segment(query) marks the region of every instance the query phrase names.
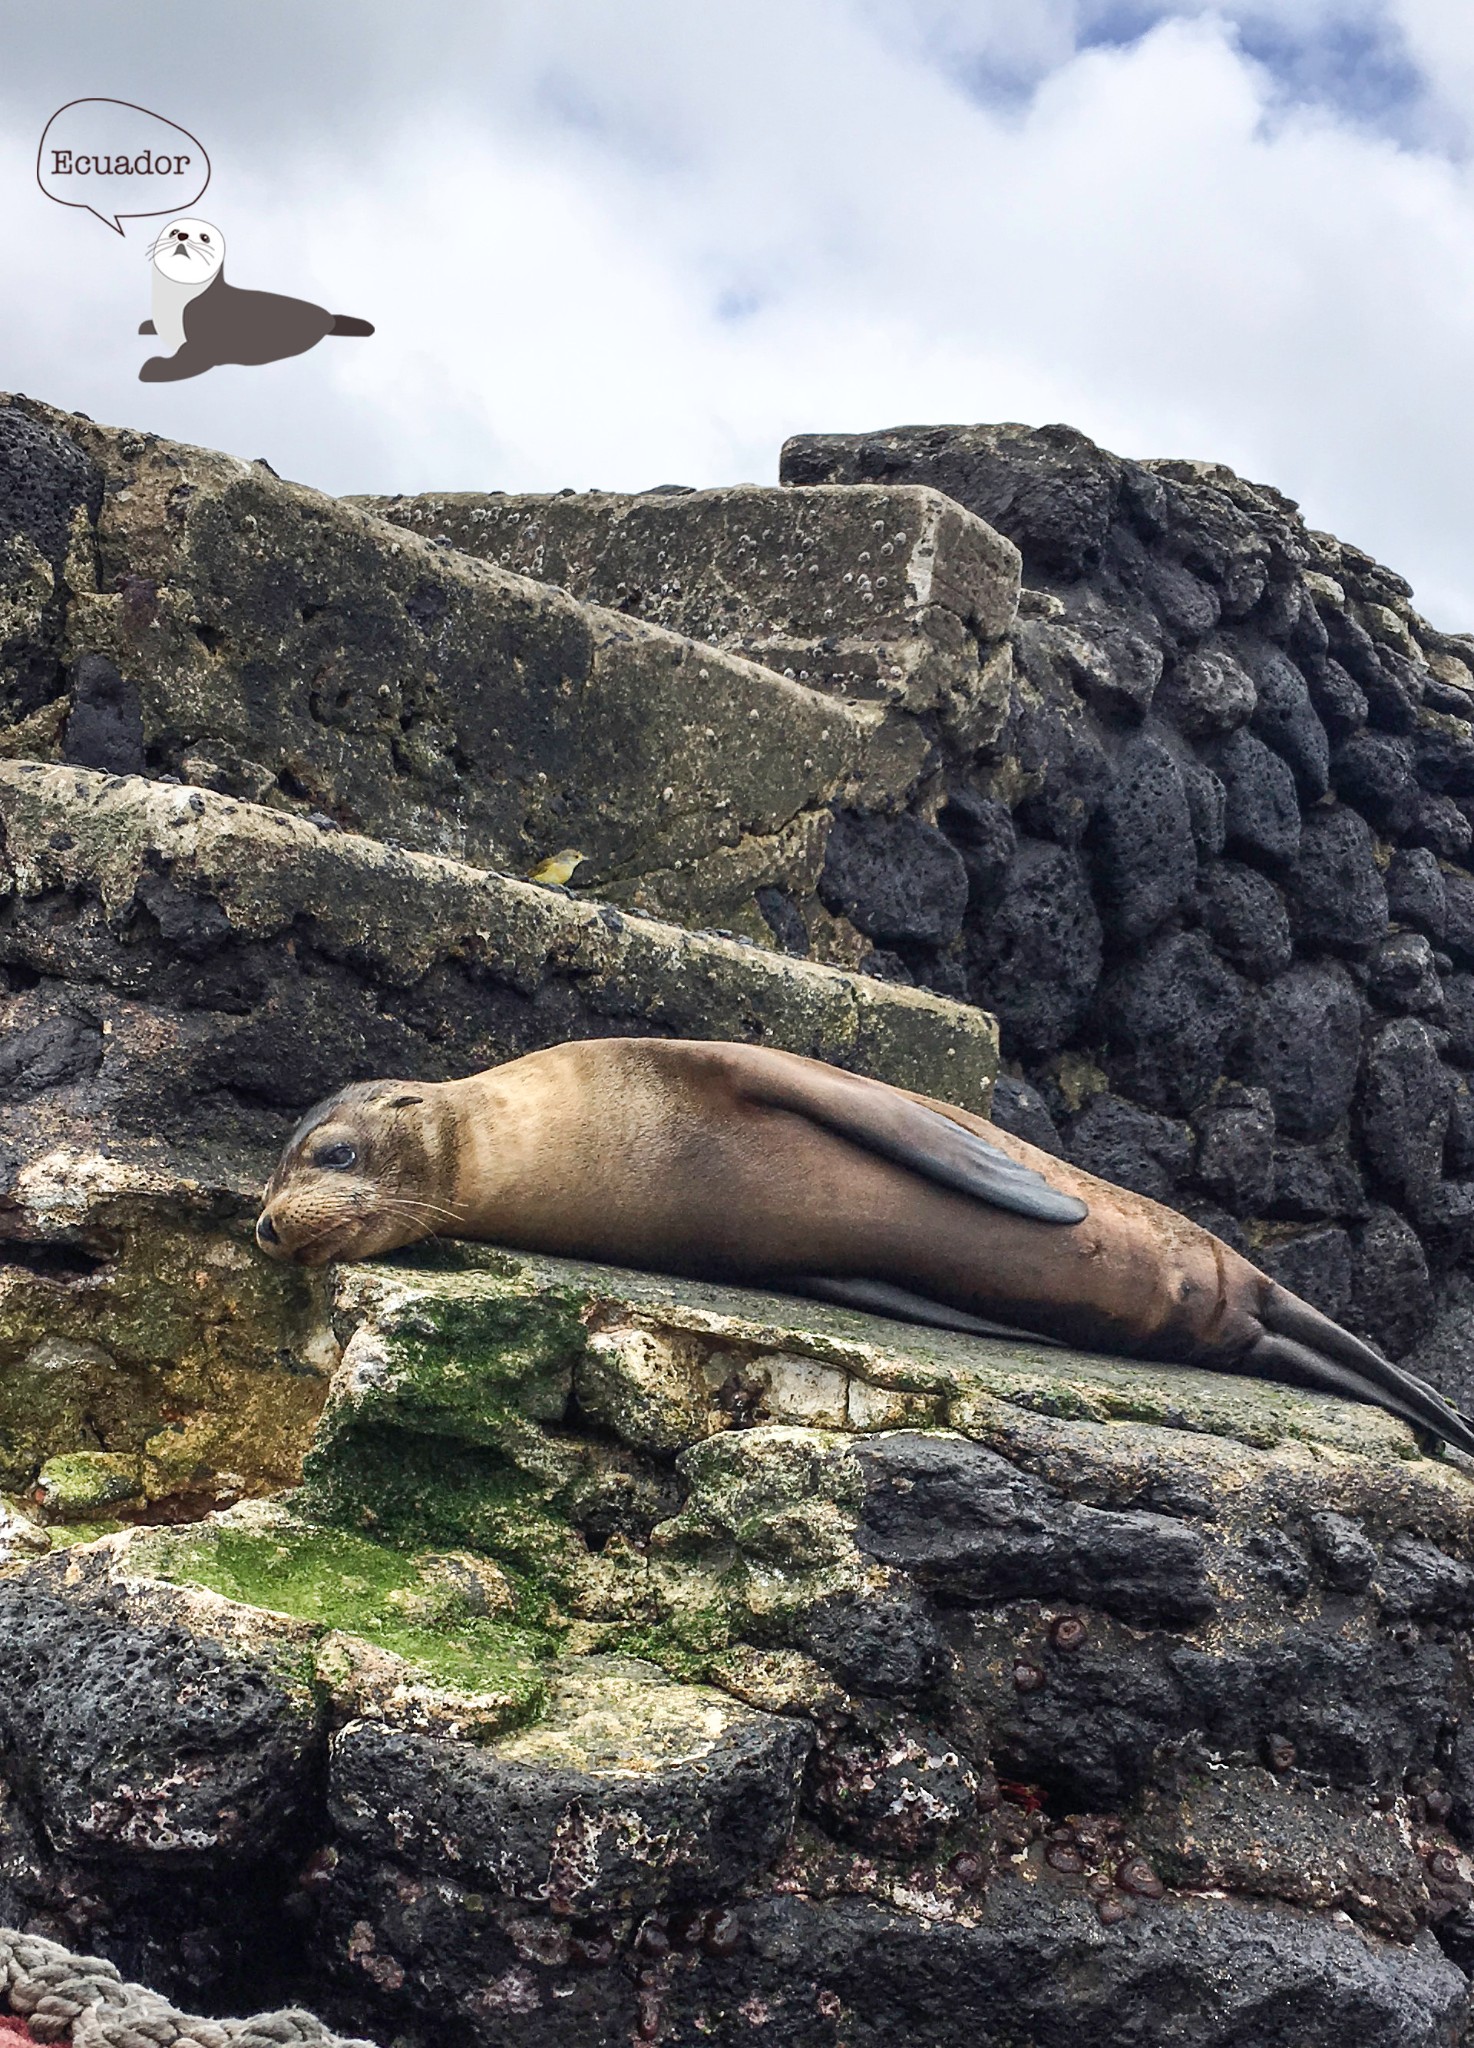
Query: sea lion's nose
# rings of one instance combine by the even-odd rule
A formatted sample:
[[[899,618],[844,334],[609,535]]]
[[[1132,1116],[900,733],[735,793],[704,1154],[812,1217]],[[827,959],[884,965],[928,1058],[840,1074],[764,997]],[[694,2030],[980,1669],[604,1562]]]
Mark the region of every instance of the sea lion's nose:
[[[264,1248],[278,1246],[280,1241],[277,1231],[268,1213],[263,1211],[258,1220],[255,1233],[258,1243]]]

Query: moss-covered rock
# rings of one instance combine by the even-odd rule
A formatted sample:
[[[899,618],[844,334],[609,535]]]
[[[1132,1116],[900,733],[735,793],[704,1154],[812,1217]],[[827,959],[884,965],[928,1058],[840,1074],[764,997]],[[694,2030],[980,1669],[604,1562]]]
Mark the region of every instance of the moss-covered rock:
[[[54,1609],[212,1645],[313,1708],[325,1794],[301,1900],[319,1962],[356,2015],[474,2014],[453,1984],[515,1980],[517,2022],[565,1997],[597,2040],[606,2015],[580,1986],[628,1955],[660,2009],[722,2010],[718,1983],[783,1985],[761,1958],[776,1901],[851,1902],[896,1955],[916,1920],[955,1929],[970,1973],[1023,1899],[1028,1940],[1065,1966],[1074,1930],[1191,1948],[1202,1887],[1264,1923],[1287,1968],[1302,1913],[1322,1972],[1337,1952],[1388,2008],[1445,1982],[1425,1950],[1429,1927],[1456,1946],[1468,1912],[1473,1780],[1457,1732],[1469,1698],[1465,1635],[1474,1618],[1474,1489],[1458,1459],[1425,1457],[1406,1427],[1376,1410],[1252,1381],[909,1328],[782,1297],[471,1248],[350,1269],[335,1302],[342,1362],[294,1505],[242,1507],[181,1530],[139,1529],[60,1551],[9,1577],[28,1627],[60,1628]],[[54,1864],[15,1853],[33,1885],[100,1882],[83,1835]],[[127,1680],[98,1712],[130,1726],[141,1700]],[[507,2040],[498,2003],[476,2021],[488,2044]],[[1342,1912],[1394,1943],[1371,1957]]]

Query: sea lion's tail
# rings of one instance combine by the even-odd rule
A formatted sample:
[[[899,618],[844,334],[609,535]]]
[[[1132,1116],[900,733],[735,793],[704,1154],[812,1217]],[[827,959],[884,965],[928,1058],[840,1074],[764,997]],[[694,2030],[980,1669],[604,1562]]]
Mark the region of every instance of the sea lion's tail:
[[[1285,1288],[1272,1282],[1260,1313],[1265,1332],[1251,1348],[1244,1361],[1252,1371],[1312,1388],[1379,1405],[1474,1457],[1474,1427],[1428,1383],[1387,1360],[1379,1352]]]
[[[352,316],[334,315],[328,332],[332,335],[340,336],[363,337],[371,336],[375,331],[372,324]]]

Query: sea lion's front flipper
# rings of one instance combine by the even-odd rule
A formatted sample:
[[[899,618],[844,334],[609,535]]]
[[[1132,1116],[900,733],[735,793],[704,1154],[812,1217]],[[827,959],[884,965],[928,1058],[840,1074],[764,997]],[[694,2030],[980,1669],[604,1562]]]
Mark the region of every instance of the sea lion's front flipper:
[[[138,333],[142,335],[152,336],[157,334],[156,325],[152,319],[148,319],[139,324]]]
[[[1059,1348],[1058,1339],[978,1317],[884,1281],[853,1276],[803,1276],[785,1281],[787,1289],[817,1299],[899,1320],[986,1337],[1008,1339]]]
[[[1381,1405],[1419,1428],[1426,1429],[1474,1456],[1474,1427],[1428,1383],[1407,1372],[1302,1299],[1274,1283],[1260,1313],[1267,1334],[1255,1343],[1245,1361],[1252,1370]]]
[[[182,380],[199,375],[215,366],[216,359],[187,340],[172,357],[156,356],[147,360],[138,372],[140,381],[158,382]]]
[[[1090,1213],[1083,1200],[1052,1187],[1045,1177],[958,1123],[892,1088],[835,1070],[795,1064],[775,1071],[765,1067],[760,1074],[743,1073],[742,1089],[749,1099],[801,1115],[858,1145],[935,1182],[997,1207],[1046,1223],[1073,1226]]]

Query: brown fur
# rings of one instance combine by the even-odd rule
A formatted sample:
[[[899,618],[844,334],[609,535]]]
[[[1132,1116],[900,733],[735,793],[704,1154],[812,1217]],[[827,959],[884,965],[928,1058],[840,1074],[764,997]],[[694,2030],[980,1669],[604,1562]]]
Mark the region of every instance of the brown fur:
[[[1073,1227],[1041,1223],[938,1186],[749,1091],[753,1079],[801,1104],[806,1089],[832,1070],[783,1052],[721,1044],[617,1039],[567,1043],[451,1084],[381,1084],[335,1097],[296,1134],[266,1193],[265,1210],[280,1241],[265,1248],[305,1263],[369,1256],[438,1231],[518,1248],[775,1286],[811,1274],[883,1279],[968,1312],[1000,1317],[1062,1340],[1137,1356],[1216,1364],[1235,1363],[1257,1339],[1266,1276],[1202,1228],[1149,1200],[1094,1178],[954,1106],[913,1096],[1087,1202],[1089,1217]],[[313,1169],[306,1153],[346,1133],[361,1151],[357,1173]]]

